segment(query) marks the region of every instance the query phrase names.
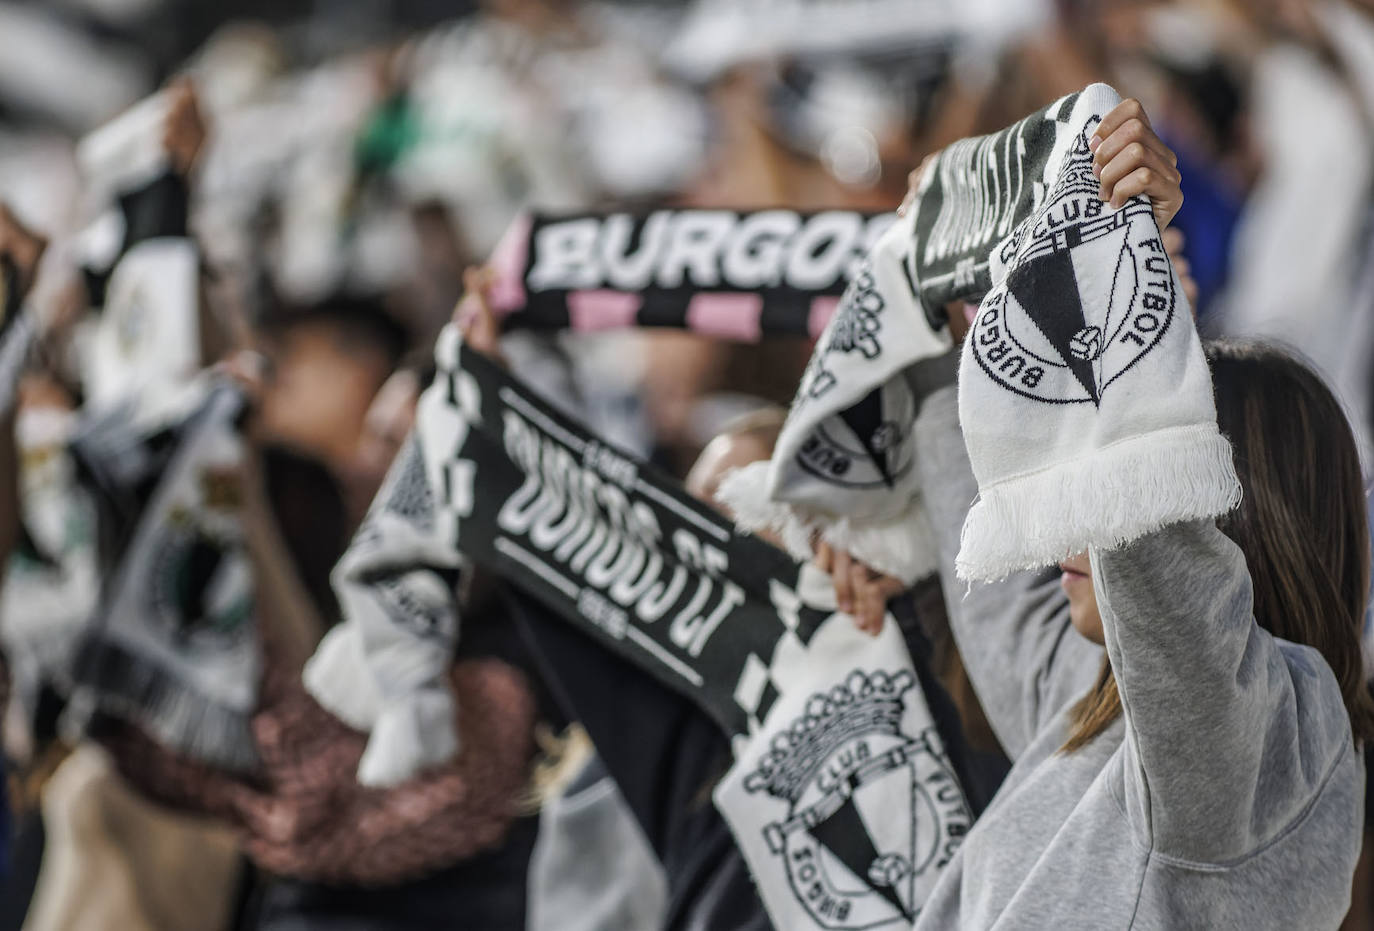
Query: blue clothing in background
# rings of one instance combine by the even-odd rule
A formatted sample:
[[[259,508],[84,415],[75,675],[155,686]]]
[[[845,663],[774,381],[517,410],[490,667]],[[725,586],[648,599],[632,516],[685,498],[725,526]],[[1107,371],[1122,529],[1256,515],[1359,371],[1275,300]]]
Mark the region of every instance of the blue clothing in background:
[[[1184,204],[1170,225],[1184,233],[1185,241],[1184,253],[1199,288],[1198,305],[1195,309],[1200,320],[1207,314],[1210,303],[1224,287],[1228,279],[1233,236],[1244,202],[1244,197],[1217,167],[1179,141],[1171,139],[1167,130],[1161,132],[1164,141],[1177,154]]]

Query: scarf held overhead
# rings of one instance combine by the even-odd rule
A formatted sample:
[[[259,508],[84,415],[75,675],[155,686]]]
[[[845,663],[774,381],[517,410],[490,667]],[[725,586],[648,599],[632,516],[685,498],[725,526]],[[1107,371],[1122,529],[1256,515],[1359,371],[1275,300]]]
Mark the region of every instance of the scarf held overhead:
[[[411,597],[396,596],[398,582],[417,592],[416,573],[430,573],[428,592],[451,589],[453,559],[421,565],[425,553],[461,550],[465,559],[497,573],[612,650],[695,701],[733,737],[737,760],[716,791],[716,801],[749,863],[774,923],[787,928],[907,928],[969,825],[970,814],[904,643],[891,622],[878,641],[859,633],[849,617],[835,612],[828,580],[748,535],[652,470],[613,448],[533,395],[489,360],[463,347],[452,327],[439,338],[437,380],[422,400],[416,431],[359,535],[377,567],[395,542],[390,571],[338,576],[341,587],[381,589],[371,602],[389,609],[349,617],[327,639],[307,669],[307,683],[321,703],[365,720],[370,714],[358,701],[361,681],[383,702],[372,718],[398,699],[397,672],[447,669],[458,632],[451,597],[440,604],[442,622]],[[433,683],[410,678],[403,684],[421,692]],[[386,636],[362,627],[389,624]]]
[[[179,433],[179,440],[126,545],[99,610],[77,651],[73,676],[77,691],[97,710],[131,721],[173,750],[228,769],[249,770],[257,766],[258,756],[249,720],[256,703],[260,663],[254,634],[251,567],[242,540],[238,470],[243,451],[236,424],[244,402],[239,390],[221,384],[211,388]]]
[[[1093,547],[1114,548],[1173,522],[1217,516],[1239,504],[1240,490],[1229,443],[1218,431],[1210,375],[1188,305],[1168,257],[1148,199],[1139,195],[1117,210],[1100,201],[1089,140],[1098,123],[1122,100],[1112,88],[1098,83],[1065,103],[1044,180],[1046,195],[991,253],[991,285],[964,343],[959,374],[960,422],[980,493],[965,522],[956,571],[965,579],[997,579],[1017,570],[1047,565]]]
[[[1071,95],[995,134],[956,142],[938,154],[923,173],[916,203],[876,242],[850,283],[807,368],[771,462],[744,468],[723,482],[721,494],[746,529],[774,528],[796,558],[807,558],[815,537],[848,551],[867,564],[909,582],[934,570],[935,559],[914,474],[911,428],[920,399],[921,369],[951,350],[943,309],[948,302],[980,299],[993,285],[992,249],[1036,209],[1046,194],[1045,176],[1078,95]]]
[[[509,228],[490,260],[497,276],[490,298],[505,327],[592,330],[638,326],[681,328],[724,339],[753,342],[767,336],[817,336],[829,319],[857,263],[894,219],[892,215],[836,210],[808,214],[785,209],[744,212],[697,209],[666,209],[644,214],[523,215]]]

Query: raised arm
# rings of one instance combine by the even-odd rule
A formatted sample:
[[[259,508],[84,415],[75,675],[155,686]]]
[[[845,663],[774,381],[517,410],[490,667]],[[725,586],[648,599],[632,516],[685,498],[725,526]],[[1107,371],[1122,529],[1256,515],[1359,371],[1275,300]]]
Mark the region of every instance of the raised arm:
[[[927,395],[916,422],[917,462],[925,501],[939,552],[939,571],[952,630],[969,677],[1000,743],[1014,761],[1038,730],[1071,700],[1087,690],[1100,669],[1102,650],[1075,632],[1070,623],[1067,599],[1059,584],[1059,570],[1019,573],[997,583],[968,586],[957,579],[954,566],[964,519],[978,491],[960,430],[954,385],[950,384]]]
[[[1103,628],[1126,720],[1128,765],[1124,799],[1129,818],[1154,850],[1186,861],[1223,864],[1262,847],[1295,821],[1354,746],[1340,690],[1320,654],[1312,648],[1279,641],[1257,625],[1252,614],[1252,583],[1241,549],[1208,520],[1174,525],[1115,551],[1092,554],[1092,569]]]

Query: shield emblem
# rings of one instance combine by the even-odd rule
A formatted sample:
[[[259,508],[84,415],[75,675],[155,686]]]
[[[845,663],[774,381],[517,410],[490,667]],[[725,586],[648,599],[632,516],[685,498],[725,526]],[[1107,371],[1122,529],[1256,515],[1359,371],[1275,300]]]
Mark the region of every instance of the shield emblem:
[[[853,673],[846,684],[808,702],[806,715],[792,726],[747,787],[789,801],[788,818],[768,825],[764,832],[769,849],[783,860],[794,893],[819,926],[844,931],[909,927],[918,914],[938,874],[967,827],[967,808],[932,728],[913,737],[903,733],[904,697],[915,685],[909,674]]]

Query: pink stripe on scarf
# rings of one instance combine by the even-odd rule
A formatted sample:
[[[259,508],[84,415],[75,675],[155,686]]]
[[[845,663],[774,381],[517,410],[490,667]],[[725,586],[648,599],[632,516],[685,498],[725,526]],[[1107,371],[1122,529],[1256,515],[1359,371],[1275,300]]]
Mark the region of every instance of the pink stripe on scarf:
[[[639,294],[602,289],[574,291],[567,294],[567,304],[571,325],[574,330],[602,330],[635,326],[636,316],[644,300]]]
[[[831,296],[820,296],[812,299],[808,320],[808,332],[813,339],[818,338],[835,312],[840,302],[840,298]]]
[[[687,307],[686,322],[691,330],[704,334],[747,342],[757,342],[761,336],[761,317],[763,302],[761,295],[749,293],[701,293],[692,297]]]

